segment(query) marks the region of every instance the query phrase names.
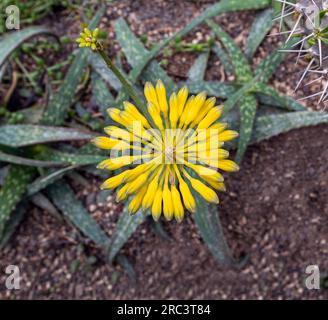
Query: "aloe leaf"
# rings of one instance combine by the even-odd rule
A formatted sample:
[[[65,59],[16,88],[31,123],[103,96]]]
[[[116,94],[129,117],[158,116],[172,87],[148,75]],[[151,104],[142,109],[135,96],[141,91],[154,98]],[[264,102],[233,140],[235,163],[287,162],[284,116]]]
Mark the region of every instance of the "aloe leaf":
[[[147,53],[143,60],[136,66],[135,70],[132,70],[133,79],[136,80],[139,75],[149,62],[157,56],[161,50],[165,47],[173,40],[177,38],[182,37],[188,33],[197,26],[202,23],[206,20],[214,17],[222,13],[234,11],[246,10],[255,9],[261,9],[270,6],[272,0],[242,0],[244,1],[236,0],[224,0],[219,3],[217,3],[209,7],[205,10],[198,16],[191,20],[187,25],[177,32],[156,45],[154,47],[151,51]],[[163,74],[159,73],[159,78],[164,81]],[[148,66],[155,70],[154,66]],[[149,65],[153,64],[153,60]],[[146,71],[150,71],[148,67]],[[149,75],[145,78],[147,78],[151,75]],[[172,90],[173,87],[169,89]]]
[[[34,157],[39,160],[43,160],[47,159],[47,160],[60,162],[73,165],[88,165],[95,164],[99,163],[109,157],[107,155],[107,157],[95,154],[90,154],[70,153],[61,151],[54,149],[44,147],[40,150],[38,150],[38,152]]]
[[[249,60],[251,59],[255,53],[257,49],[267,34],[271,29],[274,23],[273,19],[274,17],[273,8],[268,8],[257,15],[252,25],[248,38],[246,42],[245,54]]]
[[[240,114],[240,126],[239,131],[238,148],[235,160],[239,165],[241,161],[249,143],[251,139],[253,130],[254,120],[256,115],[257,105],[257,100],[253,94],[247,94],[241,99],[240,104],[239,110]]]
[[[31,159],[26,158],[10,154],[5,153],[1,151],[0,152],[0,161],[6,162],[14,164],[27,166],[38,167],[42,167],[46,168],[62,166],[63,164],[62,162],[48,161],[43,161]]]
[[[222,82],[214,81],[201,81],[196,82],[190,82],[186,83],[189,92],[195,94],[196,94],[202,91],[206,91],[209,95],[225,99],[229,97],[237,91],[235,87],[231,84]]]
[[[88,211],[84,207],[81,202],[77,199],[74,193],[70,187],[63,181],[58,181],[46,189],[50,199],[55,205],[63,214],[66,218],[72,222],[76,228],[78,228],[83,234],[89,238],[95,243],[101,247],[107,250],[109,239],[106,234],[92,217]]]
[[[304,106],[292,98],[287,96],[281,96],[276,91],[276,93],[271,95],[267,95],[259,93],[256,94],[258,100],[261,104],[270,106],[281,109],[288,110],[303,111],[308,110]],[[279,98],[277,100],[277,98],[276,94],[278,94]]]
[[[278,67],[283,61],[286,57],[288,53],[284,51],[281,51],[277,50],[270,54],[264,59],[259,63],[254,72],[255,78],[257,75],[259,82],[261,82],[266,83],[271,77]],[[288,50],[297,41],[289,41],[282,49]]]
[[[238,102],[240,100],[248,93],[253,91],[253,89],[256,84],[256,79],[253,79],[253,80],[242,86],[240,89],[230,96],[230,98],[226,100],[226,101],[224,104],[224,109],[223,116],[226,116],[233,108]]]
[[[207,20],[207,25],[212,29],[215,34],[220,40],[225,48],[227,52],[230,57],[232,64],[234,68],[234,72],[236,76],[238,82],[245,83],[251,80],[253,76],[252,71],[247,59],[243,54],[238,46],[234,42],[232,38],[217,24],[211,20]]]
[[[35,26],[29,27],[24,29],[9,33],[6,35],[0,38],[0,68],[9,56],[24,42],[36,36],[43,35],[49,35],[54,37],[58,39],[56,35],[49,29],[44,27]]]
[[[57,219],[60,220],[62,220],[62,216],[61,216],[56,208],[51,202],[44,194],[40,193],[37,193],[32,196],[29,199],[34,205],[43,210],[49,213]]]
[[[94,103],[98,106],[100,111],[103,115],[106,119],[107,117],[107,109],[114,106],[115,100],[114,98],[109,91],[106,84],[103,80],[100,75],[94,72],[93,72],[91,77],[92,81],[92,98]]]
[[[0,144],[7,146],[14,147],[21,147],[28,146],[36,144],[53,142],[64,141],[68,141],[89,140],[95,137],[94,133],[85,132],[75,129],[60,127],[45,126],[35,125],[30,125],[4,125],[0,127]]]
[[[116,20],[114,25],[117,39],[129,63],[134,68],[140,68],[140,66],[144,65],[145,61],[149,62],[149,56],[148,58],[149,51],[145,49],[142,43],[133,33],[126,22],[123,18],[118,18],[120,19]],[[166,73],[158,64],[156,61],[151,61],[145,70],[144,70],[142,75],[144,80],[149,81],[155,83],[159,78],[164,82],[167,90],[169,92],[173,91],[174,83],[170,77]],[[130,78],[134,83],[137,79],[137,75],[132,70],[130,74]]]
[[[222,226],[219,218],[219,214],[216,205],[210,205],[202,198],[198,195],[195,194],[195,198],[197,206],[197,210],[193,217],[199,231],[202,237],[215,259],[219,262],[226,265],[231,266],[237,265],[238,263],[233,257],[231,252],[226,242]]]
[[[123,255],[119,254],[116,258],[116,262],[125,270],[133,286],[135,286],[137,283],[137,276],[135,271],[133,267],[127,257]]]
[[[4,185],[2,187],[0,191],[0,237],[1,239],[6,223],[10,218],[11,212],[15,209],[17,205],[22,199],[26,191],[27,186],[33,176],[34,170],[31,168],[13,165],[12,165],[9,170],[5,179]]]
[[[194,82],[203,81],[205,74],[208,62],[209,56],[209,52],[206,52],[199,55],[190,69],[188,75],[188,82]]]
[[[44,189],[53,183],[59,180],[67,173],[77,168],[79,166],[70,166],[65,168],[54,171],[47,174],[39,177],[30,184],[28,185],[27,190],[27,195],[30,196]]]
[[[234,69],[232,65],[231,64],[229,57],[226,53],[222,47],[217,44],[212,49],[223,66],[226,73],[226,74],[231,75],[233,75],[234,71]]]
[[[300,111],[298,112],[292,112],[275,115],[265,116],[258,117],[256,120],[252,139],[252,143],[256,143],[261,141],[291,130],[300,128],[304,127],[313,126],[320,124],[328,124],[328,115],[327,113],[307,111]]]
[[[88,60],[92,67],[94,71],[97,75],[105,81],[114,89],[119,92],[122,88],[122,84],[114,74],[108,67],[100,56],[95,54],[94,52],[90,51],[88,56]]]
[[[41,120],[41,124],[50,125],[62,125],[67,116],[69,108],[73,104],[75,97],[75,93],[80,82],[87,67],[88,50],[79,50],[71,65],[61,86],[56,94],[51,98],[47,107]],[[98,24],[100,20],[104,13],[105,7],[106,6],[102,6],[97,12],[92,20],[89,25],[90,29],[94,29]]]
[[[141,209],[135,215],[131,216],[128,211],[128,204],[126,204],[120,216],[118,221],[114,232],[111,239],[108,258],[111,263],[114,260],[116,256],[121,249],[135,231],[140,224],[146,220],[146,216]]]
[[[291,98],[283,96],[280,96],[278,92],[277,92],[272,88],[262,83],[258,83],[254,86],[253,90],[257,93],[265,95],[270,97],[276,101],[276,106],[287,110],[296,111],[303,111],[307,109],[302,105],[296,101]]]
[[[6,224],[5,225],[2,236],[0,238],[0,250],[4,248],[6,246],[18,227],[27,211],[27,205],[24,200],[23,202],[18,205],[16,209],[12,212]]]

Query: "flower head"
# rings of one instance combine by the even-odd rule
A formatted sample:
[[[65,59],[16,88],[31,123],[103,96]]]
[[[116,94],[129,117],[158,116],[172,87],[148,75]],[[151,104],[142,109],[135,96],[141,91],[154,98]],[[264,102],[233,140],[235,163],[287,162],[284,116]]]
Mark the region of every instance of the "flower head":
[[[81,34],[80,32],[80,37],[75,41],[79,43],[79,47],[90,47],[93,51],[97,50],[98,42],[99,29],[97,27],[92,33],[88,28],[84,28],[83,32]]]
[[[129,206],[130,213],[134,214],[141,208],[145,211],[149,209],[156,220],[163,214],[167,220],[175,219],[179,221],[183,220],[185,209],[193,213],[196,209],[196,203],[193,192],[199,193],[207,202],[218,203],[219,199],[216,191],[225,191],[223,176],[219,173],[218,169],[231,172],[239,169],[238,165],[227,159],[230,153],[222,148],[225,142],[238,137],[237,131],[227,130],[227,124],[218,121],[223,111],[223,106],[216,106],[215,98],[207,98],[206,92],[202,92],[195,96],[188,97],[188,91],[186,87],[172,94],[168,100],[164,84],[159,80],[155,87],[150,83],[146,83],[144,91],[148,106],[148,114],[143,114],[131,103],[125,101],[123,110],[112,108],[108,110],[109,115],[119,125],[106,127],[107,137],[98,137],[92,142],[101,149],[110,150],[110,157],[98,165],[99,169],[110,170],[121,170],[121,172],[106,180],[102,185],[102,189],[111,189],[118,188],[116,198],[118,202],[132,197]]]

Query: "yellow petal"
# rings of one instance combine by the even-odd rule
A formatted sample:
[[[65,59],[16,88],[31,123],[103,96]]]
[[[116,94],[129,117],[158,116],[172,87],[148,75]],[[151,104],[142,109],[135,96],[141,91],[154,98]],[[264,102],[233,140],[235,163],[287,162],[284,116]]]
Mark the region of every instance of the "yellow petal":
[[[121,114],[120,116],[121,111],[119,109],[115,108],[111,108],[107,110],[107,111],[109,115],[112,119],[114,121],[124,126],[130,125],[129,124],[126,120],[122,119]]]
[[[150,82],[146,82],[144,89],[144,94],[146,98],[146,100],[154,105],[159,112],[160,110],[160,109],[157,97],[156,91],[152,84]]]
[[[171,187],[173,206],[174,210],[174,214],[175,218],[178,222],[181,222],[184,216],[184,210],[181,199],[180,194],[176,187],[174,185]]]
[[[185,206],[187,210],[191,212],[195,212],[196,205],[195,200],[191,193],[191,192],[187,184],[183,179],[179,179],[179,188],[182,195],[183,201]]]
[[[215,191],[214,191],[210,188],[200,181],[196,179],[191,178],[190,181],[192,186],[206,201],[217,204],[219,203],[219,199]]]
[[[128,207],[128,208],[130,215],[132,215],[136,213],[140,208],[142,203],[143,198],[147,190],[147,185],[145,185],[138,191],[131,201]]]
[[[212,98],[207,99],[199,112],[197,116],[193,122],[193,125],[195,125],[199,123],[207,114],[209,111],[210,110],[215,106],[216,100],[214,97],[210,97]]]
[[[166,184],[163,190],[163,212],[165,217],[168,221],[172,220],[174,212],[173,206],[172,195],[167,184]]]
[[[206,92],[202,92],[198,94],[190,105],[189,106],[187,111],[187,107],[185,111],[187,113],[185,122],[186,124],[190,124],[199,114],[200,109],[201,109],[204,104],[206,100]]]
[[[133,181],[131,181],[129,187],[127,191],[129,195],[135,192],[143,186],[147,180],[149,173],[144,173],[138,177]]]
[[[141,121],[142,125],[146,128],[150,128],[150,126],[147,120],[138,110],[134,105],[127,101],[126,100],[123,104],[125,108],[126,111],[136,120],[137,120]]]
[[[225,171],[230,172],[234,172],[239,170],[239,166],[234,162],[226,159],[227,160],[223,160],[219,161],[219,163],[218,168]]]
[[[238,132],[231,130],[227,130],[219,134],[218,139],[223,142],[229,141],[234,139],[239,136]]]
[[[180,89],[177,96],[178,100],[178,112],[179,118],[182,114],[188,97],[188,91],[186,86],[184,86],[184,87]]]
[[[152,206],[152,215],[155,220],[157,220],[160,218],[162,211],[162,191],[159,187],[155,194],[154,200]]]
[[[218,106],[213,108],[207,113],[207,114],[203,120],[199,123],[198,128],[199,129],[206,129],[212,125],[215,121],[217,121],[222,114],[223,110],[223,108],[222,106]]]
[[[172,129],[175,129],[179,116],[178,111],[179,113],[178,106],[178,99],[176,93],[173,93],[170,98],[170,121]]]
[[[162,81],[160,80],[159,79],[156,85],[156,89],[157,97],[159,105],[161,112],[163,112],[163,113],[166,118],[168,111],[168,106],[166,94],[166,90],[164,85]]]
[[[128,172],[128,170],[110,178],[103,182],[103,184],[99,187],[102,189],[113,189],[117,187],[122,184],[125,180],[126,176]]]
[[[156,125],[160,130],[164,130],[164,128],[162,120],[160,116],[160,114],[156,108],[152,103],[149,103],[148,106],[148,110],[153,120]]]

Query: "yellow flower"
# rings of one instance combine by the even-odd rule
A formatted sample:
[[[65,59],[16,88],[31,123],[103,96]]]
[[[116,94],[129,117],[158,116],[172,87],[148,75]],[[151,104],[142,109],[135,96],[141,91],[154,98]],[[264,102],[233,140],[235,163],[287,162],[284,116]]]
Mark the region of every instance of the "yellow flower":
[[[84,28],[83,32],[81,33],[79,38],[75,39],[77,40],[75,41],[79,43],[79,47],[90,47],[93,51],[97,50],[97,39],[99,34],[99,30],[97,27],[92,33],[88,28]]]
[[[225,191],[224,179],[218,169],[229,172],[237,171],[240,167],[232,161],[228,160],[229,152],[222,148],[225,142],[232,140],[238,136],[237,131],[227,130],[227,124],[218,121],[223,111],[223,106],[216,106],[214,98],[208,98],[205,92],[188,98],[188,91],[186,87],[171,95],[168,99],[164,84],[159,80],[155,87],[150,83],[145,84],[144,92],[147,103],[148,113],[144,114],[129,102],[124,102],[123,109],[110,108],[107,113],[118,125],[105,128],[108,137],[97,137],[93,141],[96,146],[109,152],[109,158],[99,164],[98,168],[106,170],[122,170],[118,174],[106,180],[101,187],[105,189],[118,189],[116,196],[117,201],[125,200],[130,197],[129,212],[134,215],[139,209],[145,211],[150,210],[156,221],[163,214],[168,221],[174,218],[178,221],[182,220],[186,211],[193,212],[197,211],[195,194],[200,194],[207,202],[218,203],[219,199],[216,191]]]

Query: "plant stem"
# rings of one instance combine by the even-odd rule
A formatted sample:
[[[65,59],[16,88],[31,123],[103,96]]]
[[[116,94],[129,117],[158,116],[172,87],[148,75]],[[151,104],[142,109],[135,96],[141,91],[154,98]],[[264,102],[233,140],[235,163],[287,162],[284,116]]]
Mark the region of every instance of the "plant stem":
[[[134,89],[130,82],[125,78],[117,67],[113,64],[111,60],[104,51],[105,50],[98,50],[98,52],[106,64],[119,80],[131,98],[142,112],[146,114],[148,113],[148,111],[145,105],[140,99]]]

